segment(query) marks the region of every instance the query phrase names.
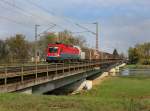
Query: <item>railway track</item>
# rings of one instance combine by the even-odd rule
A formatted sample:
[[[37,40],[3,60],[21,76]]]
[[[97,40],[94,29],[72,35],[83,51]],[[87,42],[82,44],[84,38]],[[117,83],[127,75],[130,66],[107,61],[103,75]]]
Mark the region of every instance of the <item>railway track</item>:
[[[51,78],[51,79],[55,77],[56,75],[59,76],[66,74],[68,73],[66,72],[71,72],[81,70],[86,70],[90,69],[91,70],[98,66],[98,67],[101,66],[101,67],[109,64],[113,64],[117,62],[118,61],[114,61],[110,60],[112,61],[95,62],[83,62],[69,63],[56,63],[46,64],[30,65],[12,66],[1,66],[0,69],[0,86],[13,84],[16,83],[20,82],[22,83],[26,81],[31,81],[42,78]]]
[[[58,69],[73,67],[79,67],[83,65],[94,64],[96,63],[87,63],[89,62],[85,63],[77,62],[78,63],[73,63],[67,64],[61,63],[45,64],[41,64],[40,66],[40,64],[36,66],[37,65],[29,65],[13,66],[1,66],[0,69],[0,78],[5,77],[7,73],[7,77],[11,77],[19,75],[20,73],[29,74],[37,71],[40,72],[40,71],[42,72],[43,70],[47,70],[52,71]],[[108,64],[108,62],[103,62],[98,63],[101,64]],[[109,62],[110,64],[112,61]]]

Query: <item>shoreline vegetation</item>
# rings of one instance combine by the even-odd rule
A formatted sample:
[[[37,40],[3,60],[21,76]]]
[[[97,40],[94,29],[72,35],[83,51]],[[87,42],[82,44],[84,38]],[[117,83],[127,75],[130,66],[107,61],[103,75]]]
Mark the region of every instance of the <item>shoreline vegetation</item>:
[[[141,44],[137,44],[133,47],[130,47],[128,51],[128,55],[129,63],[133,64],[137,64],[150,65],[150,42],[148,42]]]
[[[96,85],[92,90],[88,91],[81,92],[80,94],[74,95],[63,96],[45,95],[29,95],[13,93],[5,94],[0,94],[0,111],[149,111],[150,109],[150,82],[150,78],[141,78],[141,79],[134,77],[136,78],[116,77],[109,77],[103,81],[100,85]]]

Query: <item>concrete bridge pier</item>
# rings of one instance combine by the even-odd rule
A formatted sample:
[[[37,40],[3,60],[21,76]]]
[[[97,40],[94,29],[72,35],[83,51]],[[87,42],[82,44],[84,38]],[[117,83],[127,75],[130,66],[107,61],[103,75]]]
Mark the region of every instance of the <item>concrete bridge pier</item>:
[[[21,89],[23,90],[16,91],[14,92],[27,94],[32,94],[32,87],[28,87],[30,88]]]
[[[108,71],[109,75],[114,76],[118,73],[120,72],[120,68],[124,67],[126,64],[124,63],[122,64],[117,66],[113,68],[112,68]]]
[[[71,84],[70,84],[58,89],[57,92],[59,91],[63,91],[64,93],[68,93],[66,92],[74,94],[79,92],[83,90],[88,90],[92,89],[92,81],[84,79],[80,79],[82,80],[79,80]]]

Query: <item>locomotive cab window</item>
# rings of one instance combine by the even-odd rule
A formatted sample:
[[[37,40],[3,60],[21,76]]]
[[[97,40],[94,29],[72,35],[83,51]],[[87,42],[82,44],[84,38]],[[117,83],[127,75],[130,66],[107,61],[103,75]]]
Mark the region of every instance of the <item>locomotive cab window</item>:
[[[58,51],[58,47],[49,47],[49,52],[52,53],[57,53]]]

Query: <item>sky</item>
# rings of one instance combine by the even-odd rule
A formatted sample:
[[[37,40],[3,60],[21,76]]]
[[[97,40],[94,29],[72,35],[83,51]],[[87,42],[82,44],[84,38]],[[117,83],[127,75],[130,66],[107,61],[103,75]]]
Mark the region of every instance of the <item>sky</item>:
[[[132,47],[136,44],[140,43],[149,42],[150,40],[150,36],[149,38],[150,32],[150,1],[148,0],[0,0],[0,39],[5,39],[16,34],[16,33],[20,33],[26,35],[28,40],[34,40],[34,25],[39,23],[38,32],[39,34],[55,24],[57,25],[48,31],[57,32],[62,31],[65,29],[69,30],[72,32],[79,32],[86,31],[75,24],[79,24],[85,27],[94,32],[95,32],[95,27],[94,22],[99,22],[99,48],[104,51],[112,53],[113,49],[115,48],[121,53],[127,54],[128,48],[132,46]],[[89,47],[95,47],[95,37],[92,33],[86,32],[88,33],[73,33],[76,35],[82,35],[86,40]]]

